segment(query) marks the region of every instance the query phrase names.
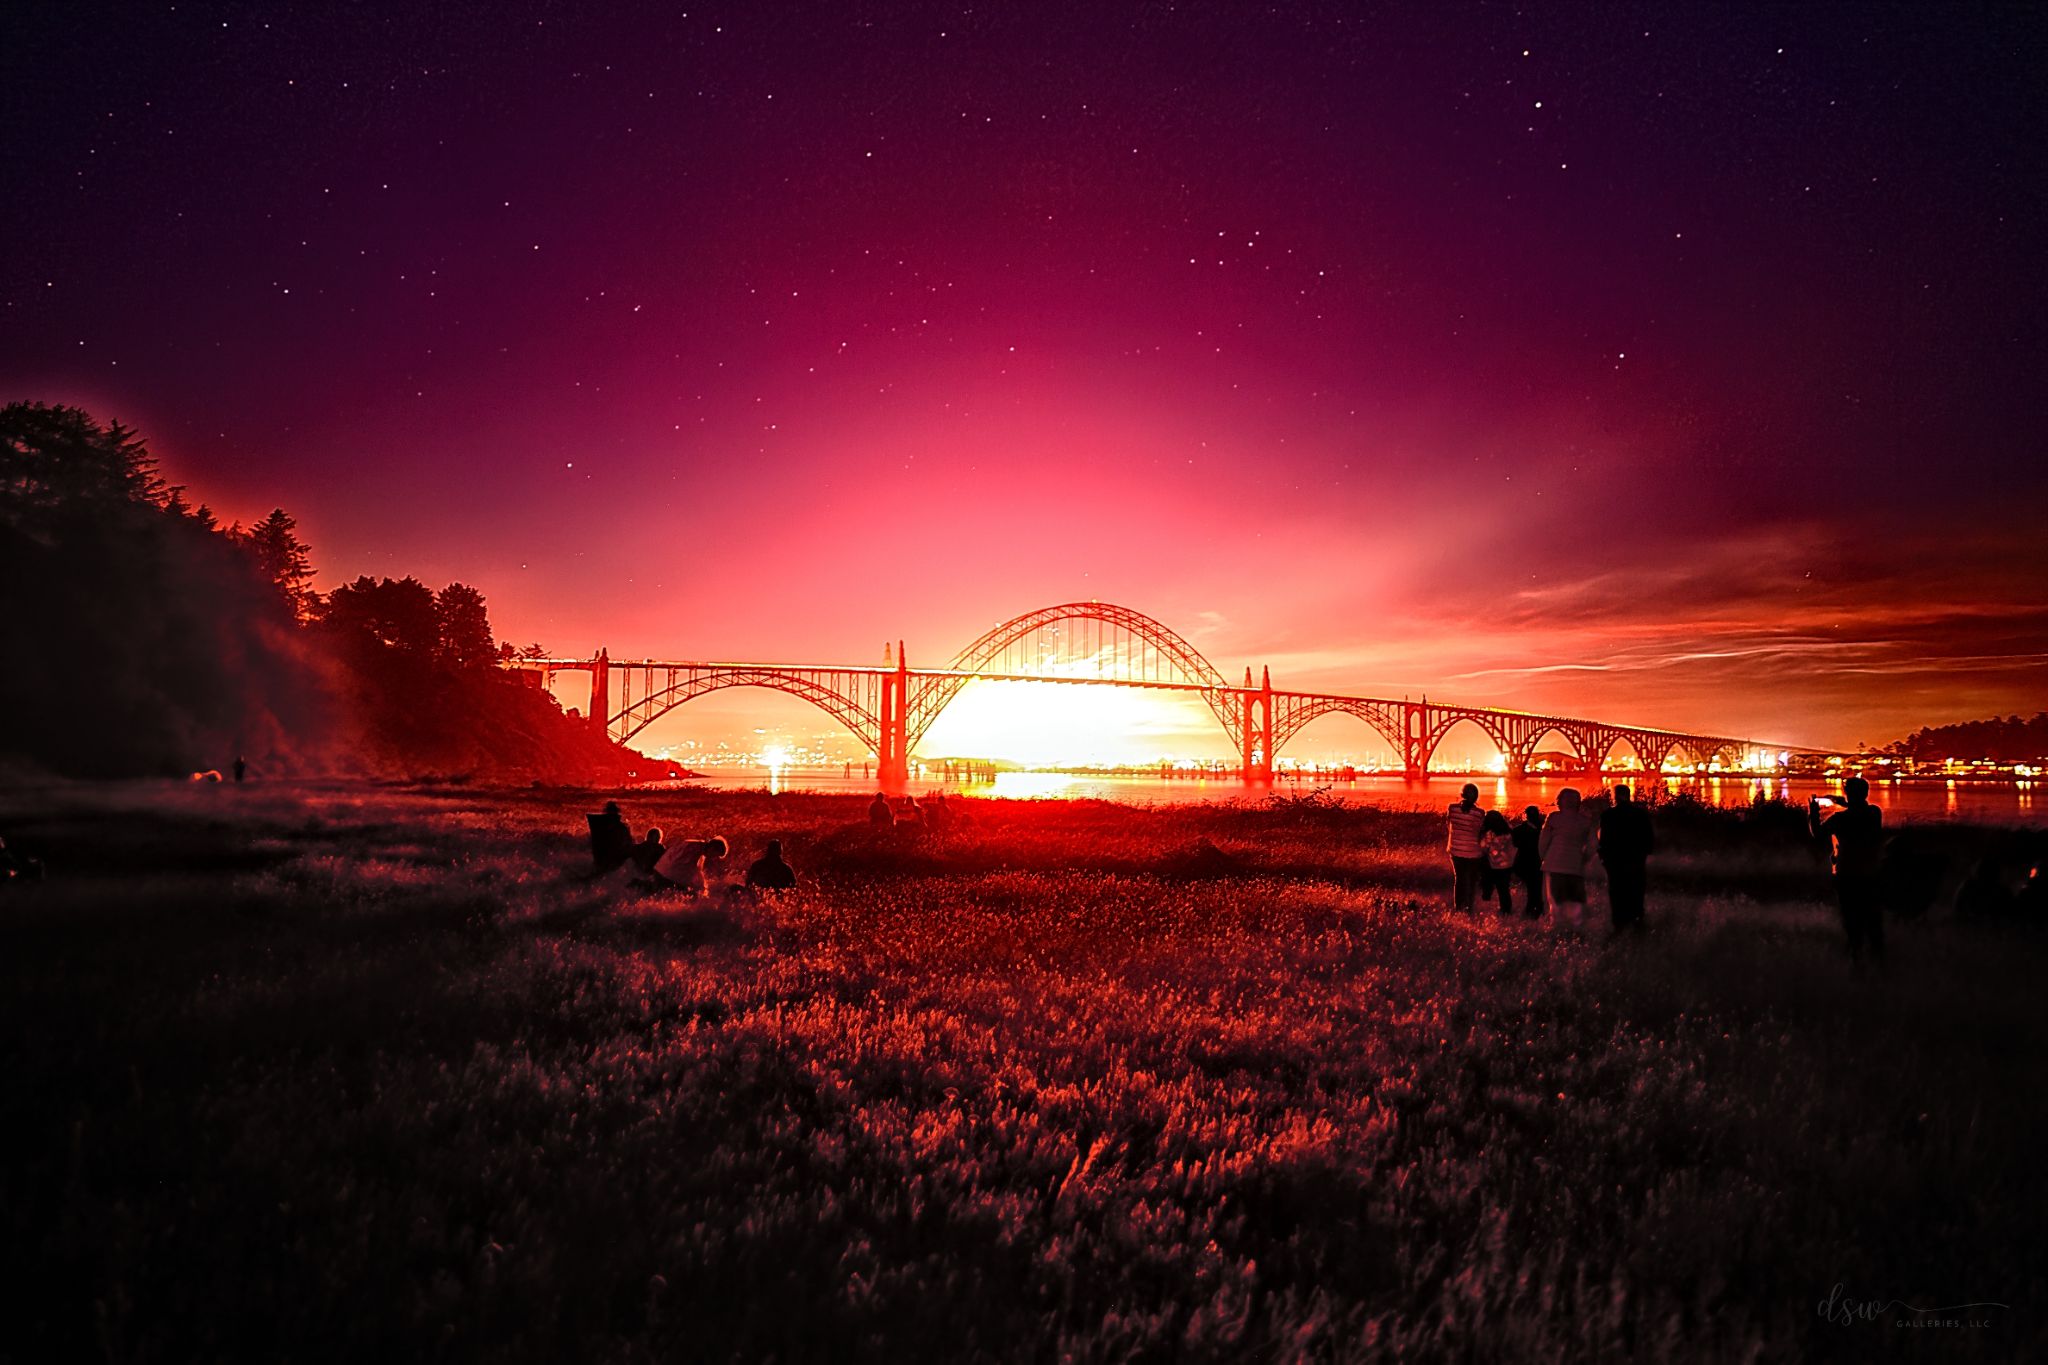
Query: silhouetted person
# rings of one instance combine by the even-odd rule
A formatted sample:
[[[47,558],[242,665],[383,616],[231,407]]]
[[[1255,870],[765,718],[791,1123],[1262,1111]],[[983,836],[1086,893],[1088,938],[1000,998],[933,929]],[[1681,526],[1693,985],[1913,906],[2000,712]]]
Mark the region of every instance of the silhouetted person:
[[[238,755],[232,766],[233,781],[238,784],[242,783],[245,779],[247,768],[246,762],[243,756]]]
[[[8,848],[4,838],[0,838],[0,885],[14,885],[42,881],[44,874],[43,864],[38,860]]]
[[[2003,884],[2002,868],[1994,857],[1987,855],[1976,863],[1969,876],[1956,893],[1956,910],[1958,915],[1967,918],[1990,919],[2002,918],[2010,914],[2014,908],[2013,899]]]
[[[1843,783],[1844,806],[1825,815],[1822,796],[1809,799],[1809,824],[1816,838],[1832,840],[1832,864],[1839,907],[1852,964],[1860,965],[1865,945],[1880,964],[1884,958],[1881,865],[1884,839],[1881,808],[1868,803],[1868,782],[1858,776]]]
[[[668,847],[654,866],[653,875],[657,886],[682,890],[693,896],[705,894],[708,888],[707,877],[714,869],[721,874],[728,847],[723,837],[713,836],[704,840],[685,840]]]
[[[1485,866],[1481,841],[1485,814],[1477,807],[1478,787],[1468,782],[1461,790],[1461,799],[1447,807],[1447,848],[1454,874],[1454,908],[1462,913],[1472,911]]]
[[[764,890],[792,890],[798,882],[792,867],[784,860],[781,841],[775,839],[768,842],[764,854],[749,866],[745,880],[747,887]]]
[[[914,796],[906,796],[896,814],[896,822],[901,825],[923,828],[926,822],[923,809]]]
[[[629,850],[629,860],[641,875],[652,875],[656,867],[666,850],[662,842],[662,830],[658,827],[649,827],[642,840],[632,845]]]
[[[1639,927],[1644,922],[1648,857],[1654,849],[1654,832],[1647,808],[1633,800],[1630,787],[1618,784],[1614,789],[1614,805],[1599,818],[1598,855],[1607,873],[1612,925],[1618,931]]]
[[[2044,875],[2048,870],[2038,863],[2029,868],[2028,878],[2014,898],[2013,905],[2015,914],[2023,921],[2037,926],[2048,922],[2048,875]]]
[[[1481,841],[1484,860],[1484,890],[1496,898],[1499,913],[1505,917],[1512,913],[1511,888],[1516,851],[1511,829],[1504,815],[1497,811],[1489,811],[1485,813]]]
[[[1511,834],[1515,847],[1514,878],[1522,883],[1524,890],[1524,917],[1532,919],[1541,918],[1545,905],[1544,877],[1539,845],[1544,818],[1539,806],[1530,805],[1525,808],[1524,818],[1512,825]]]
[[[951,819],[951,811],[943,792],[935,792],[926,799],[923,809],[925,825],[936,833],[943,833]]]
[[[1543,869],[1548,879],[1549,898],[1557,905],[1559,925],[1575,929],[1581,924],[1587,896],[1585,877],[1595,838],[1595,824],[1581,806],[1581,793],[1567,786],[1557,793],[1555,813],[1546,820],[1539,835],[1538,846]]]
[[[590,832],[590,843],[595,873],[602,874],[615,870],[627,860],[633,847],[633,840],[616,801],[607,801],[601,812],[587,815]]]
[[[895,814],[886,796],[878,792],[868,808],[868,816],[871,826],[878,828],[889,828],[895,823]]]

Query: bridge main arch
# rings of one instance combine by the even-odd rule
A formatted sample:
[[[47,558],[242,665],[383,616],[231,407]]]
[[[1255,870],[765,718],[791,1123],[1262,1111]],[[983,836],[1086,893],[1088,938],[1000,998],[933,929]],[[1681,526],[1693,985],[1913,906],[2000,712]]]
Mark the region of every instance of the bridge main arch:
[[[1213,664],[1177,632],[1143,613],[1107,602],[1070,602],[1028,612],[997,625],[959,652],[946,667],[954,676],[921,678],[911,683],[905,717],[906,751],[920,741],[939,715],[977,673],[1032,674],[1031,661],[1018,662],[1012,652],[1017,645],[1049,627],[1074,620],[1098,626],[1095,654],[1110,649],[1124,673],[1099,678],[1104,682],[1177,682],[1201,688],[1201,696],[1235,746],[1242,746],[1245,723],[1235,694]],[[1133,647],[1150,653],[1131,659]]]

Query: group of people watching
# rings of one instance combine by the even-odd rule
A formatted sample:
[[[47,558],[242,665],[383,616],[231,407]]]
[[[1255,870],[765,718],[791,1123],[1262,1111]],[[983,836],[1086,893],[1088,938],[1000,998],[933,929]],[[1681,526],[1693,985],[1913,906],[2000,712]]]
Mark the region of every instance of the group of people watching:
[[[1447,812],[1448,850],[1453,870],[1453,902],[1458,912],[1471,913],[1481,892],[1495,898],[1501,915],[1513,914],[1513,886],[1522,885],[1524,917],[1541,919],[1549,902],[1555,904],[1559,924],[1570,929],[1581,925],[1588,899],[1585,878],[1596,857],[1607,870],[1612,924],[1617,931],[1636,928],[1644,923],[1648,859],[1656,841],[1647,808],[1633,801],[1630,787],[1616,786],[1613,805],[1595,821],[1574,787],[1558,791],[1555,810],[1547,817],[1536,804],[1527,806],[1521,819],[1511,823],[1502,812],[1478,807],[1479,787],[1468,782]]]
[[[1560,927],[1578,927],[1587,903],[1586,874],[1596,857],[1605,869],[1612,923],[1617,932],[1642,927],[1646,916],[1647,862],[1656,845],[1650,813],[1625,784],[1614,787],[1612,804],[1594,820],[1576,789],[1562,788],[1548,818],[1533,804],[1512,826],[1500,812],[1479,809],[1477,785],[1467,784],[1447,812],[1448,850],[1453,867],[1453,897],[1456,910],[1470,913],[1481,890],[1497,897],[1501,914],[1511,914],[1511,884],[1524,886],[1524,915],[1541,917],[1546,893],[1557,906]],[[1869,783],[1859,777],[1846,780],[1841,797],[1815,796],[1808,802],[1807,821],[1811,837],[1827,846],[1840,917],[1852,963],[1884,959],[1884,827],[1882,810],[1869,802]],[[2005,891],[1997,862],[1987,857],[1958,892],[1957,910],[1973,917],[1990,917],[2020,906],[2031,895],[2033,904],[2048,905],[2038,866],[2030,870],[2028,885],[2015,897]]]
[[[662,829],[649,826],[641,839],[635,841],[616,801],[609,801],[600,812],[587,816],[595,876],[606,876],[631,867],[635,884],[651,890],[676,891],[692,897],[718,894],[741,888],[749,892],[794,889],[798,877],[784,856],[781,839],[769,839],[762,854],[748,865],[743,881],[733,885],[727,881],[730,847],[719,835],[664,844]]]
[[[942,832],[953,822],[953,812],[943,792],[936,791],[927,795],[921,804],[915,796],[906,796],[893,803],[885,793],[878,792],[868,807],[869,824],[877,830],[901,827]]]

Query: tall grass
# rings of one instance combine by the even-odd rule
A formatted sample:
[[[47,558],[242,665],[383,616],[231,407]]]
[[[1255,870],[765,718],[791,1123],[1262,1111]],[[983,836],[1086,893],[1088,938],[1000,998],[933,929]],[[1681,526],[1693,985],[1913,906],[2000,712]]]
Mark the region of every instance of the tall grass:
[[[1901,923],[1887,977],[1851,978],[1811,852],[1796,839],[1714,820],[1668,832],[1643,940],[1448,914],[1435,819],[1286,803],[1149,810],[1095,803],[981,804],[944,836],[870,833],[858,799],[684,792],[628,801],[629,816],[686,836],[723,832],[743,860],[779,836],[806,885],[764,904],[681,902],[587,879],[574,793],[69,788],[0,808],[0,828],[45,852],[51,880],[4,903],[5,1255],[20,1301],[0,1349],[7,1358],[879,1359],[1721,1360],[2029,1355],[2048,1342],[2042,1239],[2040,944],[2020,929]],[[1856,1300],[2011,1304],[1980,1329],[1832,1323],[1815,1310],[1839,1283]]]

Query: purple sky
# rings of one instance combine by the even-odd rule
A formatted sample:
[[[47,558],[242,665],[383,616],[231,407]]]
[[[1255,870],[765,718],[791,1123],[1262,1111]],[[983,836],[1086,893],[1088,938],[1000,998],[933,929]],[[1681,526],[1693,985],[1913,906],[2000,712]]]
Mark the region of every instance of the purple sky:
[[[2021,7],[1628,5],[1196,6],[640,5],[248,6],[51,6],[14,21],[0,91],[7,196],[0,197],[0,396],[76,402],[143,428],[175,479],[245,520],[281,503],[301,520],[327,585],[367,572],[471,582],[487,594],[500,634],[562,653],[873,661],[886,638],[937,664],[998,619],[1088,596],[1144,610],[1192,637],[1227,674],[1270,663],[1278,686],[1450,698],[1820,744],[1884,743],[1917,725],[2048,706],[2048,554],[2043,551],[2043,15]],[[671,717],[665,736],[830,726],[795,701],[750,694]],[[1300,742],[1337,753],[1368,738],[1324,721]]]

